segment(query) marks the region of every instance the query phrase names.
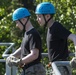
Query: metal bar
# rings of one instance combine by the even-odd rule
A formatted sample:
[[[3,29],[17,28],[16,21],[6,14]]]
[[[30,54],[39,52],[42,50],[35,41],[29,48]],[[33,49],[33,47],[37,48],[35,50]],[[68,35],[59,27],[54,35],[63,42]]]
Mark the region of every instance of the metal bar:
[[[48,57],[48,53],[42,53],[43,57]],[[69,56],[75,56],[75,53],[69,53]]]
[[[15,44],[13,43],[0,43],[0,46],[8,46],[6,50],[5,48],[5,51],[2,55],[2,57],[6,58],[10,55],[8,53],[10,49],[15,49],[13,48]],[[13,67],[12,68],[10,67],[6,64],[6,71],[5,75],[16,75],[17,73],[17,69]],[[3,60],[4,59],[0,60],[2,62],[6,62]],[[15,73],[12,73],[13,72]]]
[[[42,53],[42,57],[48,57],[48,53]]]
[[[5,46],[11,45],[15,43],[0,43],[0,45]]]
[[[58,66],[62,65],[63,66],[71,65],[70,64],[70,62],[68,61],[55,61],[54,63]]]
[[[66,66],[69,72],[69,75],[72,75],[72,70],[70,64],[70,62],[68,61],[56,61],[52,63],[52,67],[56,75],[59,75],[59,71],[57,67],[58,66]]]
[[[0,62],[5,62],[7,60],[3,59],[0,59]]]
[[[58,61],[52,63],[52,67],[55,73],[55,75],[61,75],[60,71],[58,70],[57,65],[69,65],[69,61],[65,62],[66,61],[59,61],[57,62]],[[16,44],[13,43],[0,43],[0,45],[5,46],[10,46],[6,49],[5,50],[5,51],[2,56],[5,58],[9,56],[8,52],[9,52],[10,49],[14,49],[14,45]],[[12,70],[6,63],[6,75],[11,75],[11,74],[12,73],[12,75],[14,75],[18,74],[16,73],[17,69],[18,68],[13,67]],[[48,57],[48,53],[42,53],[42,57]],[[75,54],[74,53],[70,53],[69,56],[75,56]],[[2,59],[3,60],[0,60],[1,63],[3,61],[4,62],[6,61]],[[14,72],[13,74],[12,72]]]
[[[52,64],[52,68],[55,74],[56,75],[61,75],[61,74],[56,65],[54,61],[53,63],[50,64]]]
[[[15,44],[13,43],[0,43],[1,46],[1,44],[4,45],[11,45],[6,49],[5,50],[5,51],[2,55],[2,57],[6,58],[7,56],[8,58],[9,54],[7,54],[12,47],[14,47]]]

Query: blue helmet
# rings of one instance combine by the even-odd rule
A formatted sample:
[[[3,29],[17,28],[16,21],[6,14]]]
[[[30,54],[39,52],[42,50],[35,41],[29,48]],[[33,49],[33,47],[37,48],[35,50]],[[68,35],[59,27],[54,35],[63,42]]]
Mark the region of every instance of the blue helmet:
[[[44,2],[39,4],[38,4],[35,11],[35,14],[55,14],[56,13],[55,10],[54,6],[49,2]]]
[[[19,20],[19,19],[30,16],[30,15],[29,11],[25,8],[21,7],[21,8],[16,9],[13,13],[12,17],[13,21]]]

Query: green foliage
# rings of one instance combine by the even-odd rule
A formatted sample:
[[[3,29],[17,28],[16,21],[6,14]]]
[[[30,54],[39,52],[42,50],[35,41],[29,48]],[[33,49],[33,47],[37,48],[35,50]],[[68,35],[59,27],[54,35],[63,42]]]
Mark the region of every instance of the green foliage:
[[[61,22],[63,25],[64,26],[73,33],[76,34],[76,1],[74,0],[49,0],[51,1],[47,0],[36,0],[36,2],[32,3],[34,4],[30,3],[30,0],[28,0],[27,4],[28,2],[27,6],[31,13],[31,21],[35,28],[40,32],[42,39],[44,52],[47,52],[46,44],[46,32],[47,31],[43,31],[45,30],[39,26],[36,20],[36,15],[34,13],[35,5],[37,5],[39,3],[46,1],[53,3],[56,9],[56,13],[54,18],[56,19],[54,20]],[[25,1],[25,2],[23,2],[24,0],[0,0],[0,42],[14,42],[16,44],[16,48],[19,47],[20,44],[22,39],[22,32],[18,31],[20,30],[15,27],[15,23],[12,22],[12,13],[16,8],[24,6],[24,4],[26,1],[26,0]],[[68,46],[71,51],[74,52],[74,45],[71,41],[67,40],[69,41],[68,44],[70,46]],[[0,58],[2,58],[2,56],[1,56],[4,51],[4,49],[7,47],[2,47],[1,45],[0,49],[1,51]],[[44,33],[44,32],[45,32],[45,35]],[[34,8],[31,8],[32,7]]]

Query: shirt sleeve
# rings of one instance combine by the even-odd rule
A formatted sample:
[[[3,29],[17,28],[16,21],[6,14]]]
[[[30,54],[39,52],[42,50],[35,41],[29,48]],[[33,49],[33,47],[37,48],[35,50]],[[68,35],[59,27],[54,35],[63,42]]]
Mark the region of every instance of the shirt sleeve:
[[[60,24],[57,26],[56,26],[55,30],[56,36],[60,37],[59,38],[65,39],[72,33]]]
[[[41,44],[40,40],[41,41],[39,36],[35,34],[33,35],[32,36],[30,42],[30,49],[34,49],[35,48],[39,49],[40,47],[40,42]]]

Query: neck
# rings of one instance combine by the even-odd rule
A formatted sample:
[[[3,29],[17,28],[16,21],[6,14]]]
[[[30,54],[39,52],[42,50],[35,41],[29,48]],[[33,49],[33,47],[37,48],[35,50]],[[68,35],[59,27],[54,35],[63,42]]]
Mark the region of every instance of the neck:
[[[26,32],[32,29],[33,27],[30,21],[29,21],[26,26]]]
[[[52,19],[48,22],[48,26],[47,24],[48,28],[50,28],[52,26],[55,21]]]

